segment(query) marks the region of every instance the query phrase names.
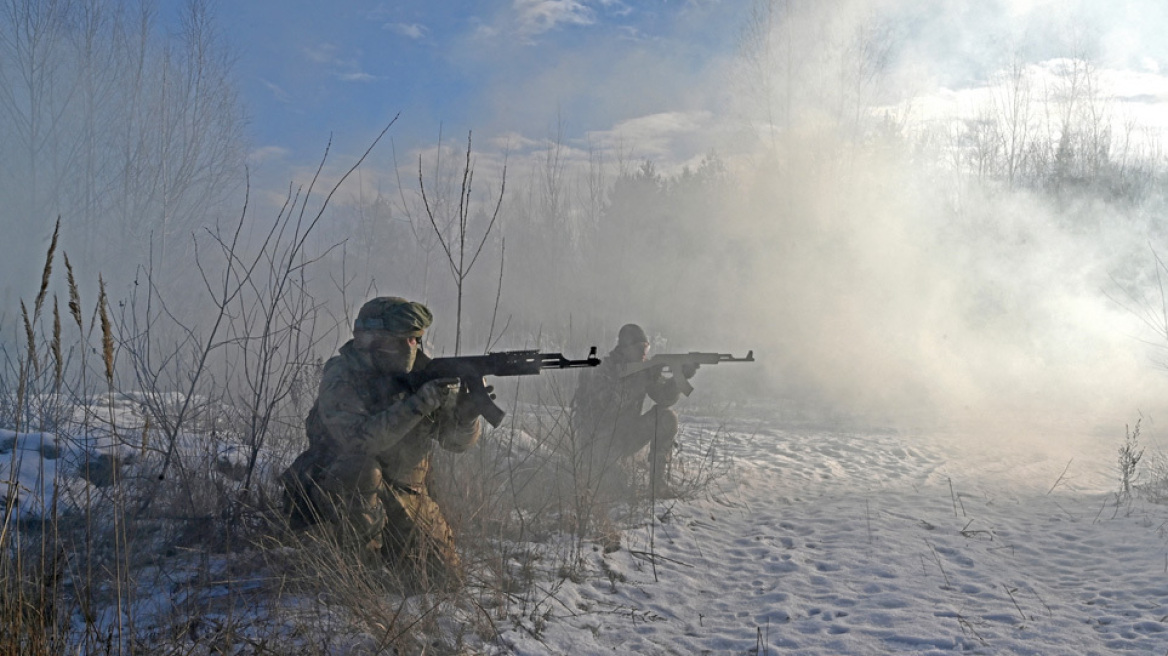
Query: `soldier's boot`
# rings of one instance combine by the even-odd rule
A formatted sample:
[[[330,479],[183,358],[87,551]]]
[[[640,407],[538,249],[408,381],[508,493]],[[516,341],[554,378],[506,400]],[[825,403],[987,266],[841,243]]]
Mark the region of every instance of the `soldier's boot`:
[[[668,481],[664,476],[657,476],[652,482],[652,486],[651,493],[653,497],[660,500],[665,499],[675,499],[682,496],[681,490]]]
[[[321,521],[320,513],[313,501],[316,484],[314,479],[322,473],[316,454],[310,450],[299,455],[289,468],[278,477],[283,489],[283,510],[290,529],[298,531]]]

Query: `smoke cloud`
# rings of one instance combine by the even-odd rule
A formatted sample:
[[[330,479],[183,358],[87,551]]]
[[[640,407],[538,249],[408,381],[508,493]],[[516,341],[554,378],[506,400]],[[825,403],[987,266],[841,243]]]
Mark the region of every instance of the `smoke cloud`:
[[[373,294],[397,294],[427,302],[435,309],[434,351],[450,352],[460,304],[452,263],[463,253],[475,262],[461,289],[464,350],[553,347],[576,357],[590,344],[606,352],[623,322],[639,322],[655,337],[657,350],[755,351],[758,364],[713,368],[698,375],[704,395],[900,426],[1036,423],[1117,426],[1157,411],[1168,390],[1154,358],[1163,343],[1149,327],[1160,307],[1153,251],[1162,243],[1165,166],[1162,136],[1168,100],[1168,47],[1160,36],[1168,10],[1151,1],[1053,3],[1044,1],[942,2],[762,0],[733,6],[701,2],[621,28],[621,3],[522,3],[500,8],[454,37],[444,58],[485,85],[461,102],[459,124],[407,116],[336,194],[309,242],[303,285],[338,328],[336,340],[320,342],[323,357],[343,339],[356,307]],[[255,149],[251,161],[265,173],[253,180],[246,235],[259,241],[287,198],[315,185],[311,211],[357,157],[347,132],[319,175],[314,161],[273,182],[300,153],[273,143]],[[379,16],[378,35],[396,20],[404,39],[433,43],[450,32],[421,20]],[[182,203],[156,202],[141,217],[183,212],[180,228],[199,234],[195,184]],[[322,54],[351,74],[382,74],[345,47]],[[134,233],[149,238],[149,222]]]

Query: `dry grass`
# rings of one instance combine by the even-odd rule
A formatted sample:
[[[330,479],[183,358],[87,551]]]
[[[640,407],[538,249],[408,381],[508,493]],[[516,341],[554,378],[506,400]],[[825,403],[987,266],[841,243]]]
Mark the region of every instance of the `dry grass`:
[[[15,441],[6,469],[5,493],[0,525],[0,654],[59,654],[68,640],[68,605],[62,594],[65,557],[56,538],[58,525],[52,519],[35,526],[26,525],[19,516],[20,506],[14,501],[20,496],[33,491],[24,489],[17,473],[21,452]],[[33,414],[26,406],[40,385],[41,369],[37,351],[36,330],[49,283],[58,238],[59,220],[47,256],[32,316],[22,300],[20,304],[25,338],[25,352],[18,365],[18,384],[10,421],[19,433],[26,414]],[[53,354],[60,361],[59,344]],[[54,378],[58,378],[58,365],[54,370]]]
[[[677,499],[657,500],[649,492],[649,464],[643,453],[613,479],[604,480],[583,457],[579,437],[572,429],[563,381],[552,379],[542,386],[535,404],[513,407],[504,426],[487,432],[480,444],[465,454],[438,454],[434,476],[435,497],[444,505],[469,571],[469,593],[494,622],[506,622],[538,633],[544,614],[557,611],[557,590],[568,581],[579,583],[592,578],[604,580],[601,555],[619,544],[623,531],[652,527]],[[701,430],[689,427],[681,434],[667,478],[683,499],[718,494],[716,483],[729,464],[721,449],[725,429]]]
[[[434,488],[458,536],[467,585],[459,590],[408,590],[394,572],[352,550],[341,537],[318,527],[299,534],[289,530],[282,517],[276,476],[303,444],[302,418],[313,398],[311,381],[320,361],[303,356],[277,390],[199,396],[219,383],[211,379],[182,393],[170,391],[157,370],[133,369],[133,393],[119,390],[120,358],[149,355],[152,341],[134,342],[125,336],[130,325],[111,316],[105,280],[98,276],[98,297],[86,331],[74,269],[64,255],[68,305],[78,342],[69,346],[55,294],[51,326],[42,326],[41,308],[52,287],[54,236],[32,313],[22,304],[24,350],[0,381],[8,416],[0,416],[0,425],[54,427],[77,438],[80,471],[93,485],[73,480],[40,519],[20,519],[14,503],[6,504],[0,526],[0,655],[81,653],[252,654],[461,654],[478,650],[498,634],[497,622],[517,621],[533,630],[554,604],[557,586],[606,573],[596,569],[594,556],[622,529],[654,521],[654,499],[638,492],[648,477],[643,463],[628,470],[635,484],[609,491],[584,462],[567,416],[569,380],[552,378],[539,386],[534,405],[511,408],[511,422],[469,453],[436,457]],[[700,495],[719,474],[716,433],[686,434],[672,466],[671,482],[686,495]],[[177,366],[189,365],[208,353],[161,352]],[[265,411],[265,440],[255,438],[258,412]],[[8,499],[16,497],[16,476],[8,476]],[[109,470],[103,479],[93,470],[101,465]],[[247,455],[244,462],[224,454]]]
[[[38,549],[21,544],[18,534],[14,532],[6,535],[0,542],[5,547],[0,558],[0,655],[17,654],[33,655],[63,653],[68,634],[67,614],[61,613],[60,581],[63,573],[61,559],[56,557],[48,560],[39,557]]]
[[[298,378],[289,378],[291,407],[265,407],[267,446],[241,439],[255,433],[257,403],[232,404],[230,396],[198,399],[154,389],[128,395],[118,390],[119,349],[125,346],[111,312],[104,278],[98,276],[98,297],[89,333],[84,330],[80,295],[71,263],[64,257],[69,308],[80,342],[67,349],[55,297],[52,323],[42,343],[41,309],[52,283],[55,234],[32,313],[22,302],[24,351],[10,369],[18,381],[14,395],[7,376],[0,376],[7,414],[0,422],[26,433],[29,425],[59,425],[67,435],[82,435],[73,446],[82,475],[95,484],[54,480],[47,485],[62,492],[40,518],[22,520],[17,502],[5,503],[0,524],[0,654],[131,653],[211,654],[460,653],[476,635],[449,625],[449,617],[472,619],[483,614],[460,593],[432,591],[406,596],[393,572],[363,558],[325,534],[293,535],[282,522],[275,476],[303,440],[302,419],[314,395],[298,391]],[[20,488],[14,464],[22,450],[14,446],[3,485],[10,500],[29,492]],[[72,420],[48,419],[46,412],[53,404],[70,408]],[[85,355],[98,352],[97,377],[89,376]],[[155,473],[168,457],[175,475],[161,479]],[[244,467],[224,453],[251,454]],[[63,353],[80,353],[81,361],[70,366]],[[106,390],[96,395],[87,388],[87,378]],[[94,328],[100,328],[97,349],[88,344]],[[55,360],[50,371],[39,355],[44,351]],[[101,477],[92,469],[104,464],[109,471]],[[299,366],[312,376],[312,359]],[[91,451],[100,440],[106,452]]]
[[[104,280],[99,274],[99,290],[98,311],[100,319],[102,352],[106,383],[112,388],[114,379],[114,344],[111,324],[108,307],[108,300]]]
[[[250,503],[241,507],[232,476],[218,469],[211,450],[198,460],[180,458],[162,496],[148,515],[135,515],[139,468],[149,471],[143,460],[128,466],[114,487],[95,490],[94,507],[82,516],[52,518],[61,548],[43,532],[22,534],[29,551],[70,554],[48,571],[28,560],[7,562],[0,601],[9,631],[22,631],[4,644],[23,644],[33,654],[147,652],[152,653],[457,654],[473,652],[497,635],[496,623],[515,620],[529,626],[554,606],[554,590],[540,590],[535,583],[601,577],[583,564],[600,533],[647,520],[649,500],[636,496],[606,500],[561,482],[571,480],[571,458],[561,459],[566,424],[552,413],[522,415],[526,429],[498,431],[478,450],[444,459],[436,484],[459,536],[469,585],[458,591],[404,595],[402,581],[380,563],[363,558],[320,527],[295,535],[283,523],[268,468]],[[713,466],[707,459],[675,458],[675,482],[692,481],[694,492]],[[124,426],[140,439],[152,430],[144,421],[140,429]],[[522,451],[520,441],[533,439],[535,450]],[[51,614],[29,614],[29,608],[53,609]],[[158,602],[160,589],[171,602]],[[120,609],[120,624],[110,611]]]

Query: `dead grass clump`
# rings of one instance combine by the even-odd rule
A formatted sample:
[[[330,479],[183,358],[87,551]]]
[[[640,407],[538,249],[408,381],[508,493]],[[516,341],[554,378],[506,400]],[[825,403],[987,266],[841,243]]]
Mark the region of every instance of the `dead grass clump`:
[[[291,532],[286,525],[272,528],[271,537],[255,552],[262,561],[273,609],[286,609],[284,621],[297,628],[296,633],[310,633],[340,623],[347,625],[346,635],[361,636],[364,645],[355,653],[450,654],[462,653],[467,643],[482,643],[483,635],[473,619],[480,614],[466,589],[417,589],[417,581],[405,579],[379,556],[352,546],[353,537],[343,535],[334,526],[318,524],[306,529]]]
[[[18,530],[6,532],[0,539],[0,602],[0,656],[56,654],[63,653],[69,633],[70,607],[62,597],[61,587],[64,571],[63,555],[58,551],[43,554],[39,545],[21,540]]]
[[[645,529],[668,519],[668,506],[678,500],[720,495],[719,482],[731,466],[723,444],[728,433],[722,424],[710,429],[702,422],[682,427],[666,476],[676,496],[667,500],[652,497],[647,452],[622,465],[619,472],[597,472],[571,425],[568,397],[554,387],[560,381],[548,381],[547,401],[527,405],[514,404],[503,427],[487,430],[477,446],[460,455],[435,451],[432,489],[456,535],[469,575],[469,591],[484,614],[483,625],[488,632],[495,622],[514,622],[537,631],[541,614],[554,610],[557,589],[565,583],[604,579],[603,555],[622,547],[622,534],[632,529]]]

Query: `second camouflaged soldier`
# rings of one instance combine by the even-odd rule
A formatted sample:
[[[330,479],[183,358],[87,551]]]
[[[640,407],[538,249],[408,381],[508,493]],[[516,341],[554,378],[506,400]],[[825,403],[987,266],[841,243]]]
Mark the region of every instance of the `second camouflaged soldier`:
[[[624,368],[627,364],[645,362],[650,346],[644,330],[636,324],[626,324],[620,329],[616,346],[596,368],[582,371],[572,403],[572,425],[576,436],[584,445],[584,461],[593,471],[598,482],[617,474],[622,464],[648,445],[650,449],[650,476],[653,490],[657,496],[670,496],[674,493],[666,483],[666,469],[678,430],[678,417],[672,407],[682,394],[673,378],[664,376],[660,368],[647,369],[625,376]],[[697,371],[695,366],[686,368],[682,373],[688,380]],[[642,412],[646,397],[654,403],[647,411]]]
[[[282,475],[290,518],[294,527],[320,522],[333,525],[340,539],[386,558],[403,576],[408,584],[417,589],[458,585],[460,564],[450,529],[437,503],[430,497],[426,483],[432,442],[454,453],[468,450],[480,436],[480,420],[465,410],[457,379],[430,381],[412,394],[395,377],[426,365],[429,359],[420,348],[422,336],[433,320],[426,306],[397,297],[373,298],[362,307],[355,322],[353,339],[325,364],[317,398],[305,422],[309,446]]]

